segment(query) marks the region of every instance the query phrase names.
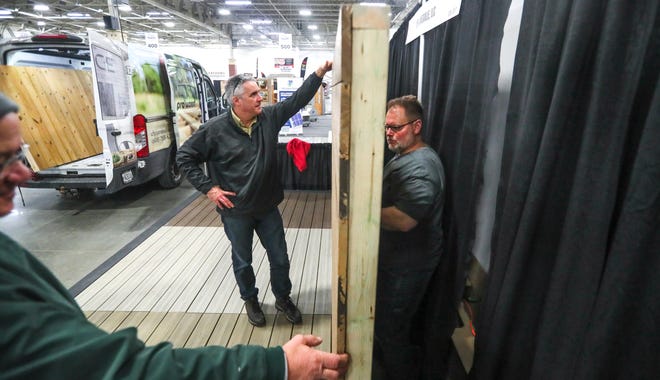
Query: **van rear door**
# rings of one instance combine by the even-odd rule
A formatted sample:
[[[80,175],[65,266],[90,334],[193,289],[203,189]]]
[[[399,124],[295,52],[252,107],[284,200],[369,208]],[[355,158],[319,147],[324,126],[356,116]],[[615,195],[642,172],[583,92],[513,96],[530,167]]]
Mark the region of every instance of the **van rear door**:
[[[125,46],[115,43],[96,32],[89,30],[90,49],[92,60],[92,72],[97,125],[97,131],[103,142],[103,153],[107,188],[121,187],[130,184],[135,179],[137,164],[131,105],[134,105],[134,94],[131,87],[131,73],[129,72],[128,53]],[[114,178],[115,174],[119,174],[121,178]]]

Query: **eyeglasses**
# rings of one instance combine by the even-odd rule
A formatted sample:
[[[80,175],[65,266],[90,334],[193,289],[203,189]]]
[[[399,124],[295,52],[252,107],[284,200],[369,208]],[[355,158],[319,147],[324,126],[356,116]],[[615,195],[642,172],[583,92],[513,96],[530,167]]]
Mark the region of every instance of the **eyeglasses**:
[[[386,133],[388,129],[394,131],[392,132],[397,133],[400,131],[406,126],[415,122],[420,119],[414,119],[416,120],[412,120],[404,124],[398,125],[391,125],[385,124],[384,127]]]
[[[27,144],[22,144],[20,148],[14,153],[9,155],[5,155],[4,157],[0,157],[0,171],[4,171],[7,168],[14,163],[18,161],[25,161],[25,153],[30,146]]]

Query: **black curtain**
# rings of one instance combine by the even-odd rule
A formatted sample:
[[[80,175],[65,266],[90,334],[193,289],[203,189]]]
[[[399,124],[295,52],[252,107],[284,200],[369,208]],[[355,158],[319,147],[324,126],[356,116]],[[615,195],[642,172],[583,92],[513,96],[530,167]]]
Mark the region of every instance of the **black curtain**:
[[[465,265],[470,255],[475,236],[475,214],[483,180],[484,148],[491,124],[499,71],[500,50],[504,25],[511,0],[480,1],[468,0],[462,2],[460,15],[425,34],[424,63],[422,98],[427,120],[423,131],[425,141],[438,151],[444,165],[447,179],[444,224],[446,239],[445,272],[444,276],[445,286],[450,286],[445,292],[455,306],[461,299],[465,277]]]
[[[306,157],[307,168],[304,171],[300,172],[294,163],[292,158],[287,152],[287,143],[278,143],[277,148],[278,169],[280,170],[280,176],[284,190],[331,190],[331,143],[317,143],[311,144],[310,149]]]
[[[417,95],[419,73],[418,69],[419,65],[419,38],[406,45],[406,39],[408,24],[409,20],[405,20],[389,41],[389,61],[387,99],[389,100],[401,96],[410,94]],[[411,12],[409,16],[410,18],[420,6],[418,4]]]
[[[473,379],[650,379],[659,377],[660,317],[660,115],[660,33],[658,0],[538,0],[525,1],[508,116],[487,292],[478,319]]]

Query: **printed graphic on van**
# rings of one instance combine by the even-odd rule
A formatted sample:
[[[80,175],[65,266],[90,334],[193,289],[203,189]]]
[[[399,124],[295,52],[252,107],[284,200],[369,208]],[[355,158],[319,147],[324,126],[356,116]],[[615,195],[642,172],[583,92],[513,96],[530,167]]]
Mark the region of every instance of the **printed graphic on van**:
[[[146,129],[147,141],[142,141],[143,139],[136,138],[136,148],[138,152],[148,143],[148,148],[151,153],[170,147],[174,138],[169,118],[170,102],[169,90],[167,86],[168,80],[164,63],[164,57],[152,49],[137,45],[128,44],[129,62],[132,69],[131,79],[135,98],[136,114],[142,115],[146,118],[148,126]]]
[[[89,32],[92,66],[92,71],[95,88],[94,95],[97,118],[97,130],[103,141],[103,153],[106,185],[110,185],[114,181],[114,169],[121,168],[121,183],[126,184],[133,182],[135,178],[135,168],[137,164],[137,157],[131,112],[131,105],[134,101],[134,97],[127,68],[128,53],[125,46],[112,42],[94,31]]]
[[[172,103],[176,119],[175,124],[176,126],[175,131],[178,144],[182,144],[194,131],[198,129],[202,122],[201,108],[199,95],[200,91],[197,89],[195,84],[199,82],[196,77],[195,71],[191,63],[184,58],[174,55],[166,54],[167,69],[172,89]]]

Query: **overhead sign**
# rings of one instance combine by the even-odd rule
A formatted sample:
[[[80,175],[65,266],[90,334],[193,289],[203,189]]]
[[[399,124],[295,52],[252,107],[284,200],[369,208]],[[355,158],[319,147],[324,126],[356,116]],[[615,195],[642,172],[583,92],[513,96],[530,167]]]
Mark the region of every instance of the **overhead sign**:
[[[279,43],[280,49],[285,50],[291,50],[292,48],[292,34],[286,34],[282,33],[280,34],[279,35]]]
[[[459,14],[461,5],[461,0],[429,0],[423,4],[409,21],[407,33],[406,44],[410,43],[421,35],[445,22]]]
[[[150,32],[145,32],[145,42],[147,47],[157,49],[159,45],[158,37],[158,33]]]

